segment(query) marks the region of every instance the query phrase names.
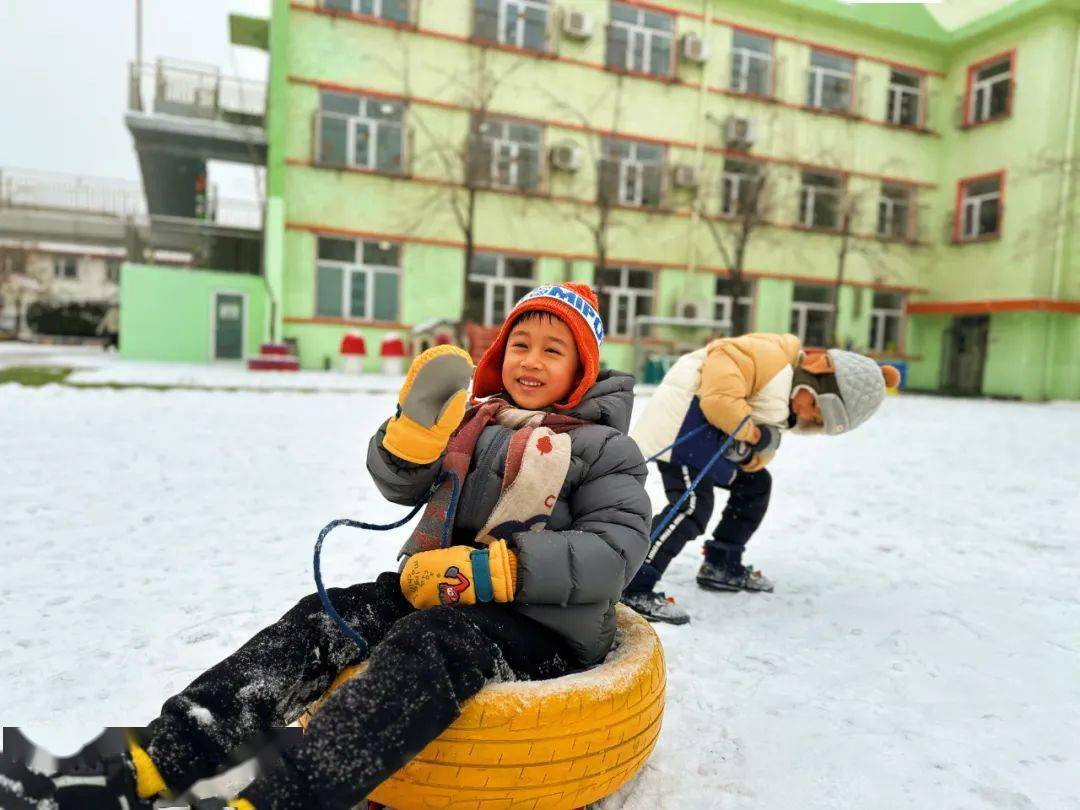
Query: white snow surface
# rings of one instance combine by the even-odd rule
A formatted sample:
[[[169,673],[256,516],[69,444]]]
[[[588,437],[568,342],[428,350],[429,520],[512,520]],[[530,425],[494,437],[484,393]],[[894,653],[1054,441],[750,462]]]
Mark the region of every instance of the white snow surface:
[[[694,617],[690,626],[659,626],[668,665],[668,705],[659,744],[638,779],[600,805],[606,810],[673,808],[1080,808],[1080,408],[1073,404],[1040,405],[900,396],[888,398],[879,415],[851,435],[835,438],[788,436],[771,467],[775,481],[771,509],[747,556],[778,583],[775,595],[706,593],[694,585],[699,549],[687,547],[662,584]],[[393,408],[393,394],[29,388],[0,385],[0,617],[0,724],[20,726],[56,754],[69,754],[105,725],[145,725],[168,697],[313,590],[311,547],[321,525],[339,516],[389,522],[404,510],[380,499],[363,465],[367,438]],[[326,584],[343,585],[391,568],[405,528],[388,537],[338,529],[323,549]],[[654,470],[647,485],[657,509],[663,496]]]

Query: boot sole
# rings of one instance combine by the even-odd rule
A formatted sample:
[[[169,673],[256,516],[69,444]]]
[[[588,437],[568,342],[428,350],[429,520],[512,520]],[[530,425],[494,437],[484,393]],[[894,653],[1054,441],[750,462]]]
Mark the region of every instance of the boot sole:
[[[651,623],[665,623],[678,626],[687,624],[691,621],[689,616],[682,619],[673,619],[653,616],[648,614],[639,612],[628,605],[627,606],[637,614]]]
[[[698,579],[697,584],[703,589],[720,592],[735,592],[758,593],[772,593],[774,589],[756,589],[717,584],[710,582]]]

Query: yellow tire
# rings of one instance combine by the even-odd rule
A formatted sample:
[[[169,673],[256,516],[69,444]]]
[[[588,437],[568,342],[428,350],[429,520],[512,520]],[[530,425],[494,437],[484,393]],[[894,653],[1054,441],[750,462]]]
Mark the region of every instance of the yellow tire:
[[[462,714],[447,730],[375,790],[369,799],[395,809],[450,808],[465,810],[563,810],[581,807],[613,793],[636,774],[652,751],[660,730],[664,706],[666,676],[662,649],[655,632],[644,619],[620,604],[617,609],[618,635],[616,645],[603,663],[585,672],[545,681],[490,684],[463,705]],[[356,672],[344,672],[326,694]]]

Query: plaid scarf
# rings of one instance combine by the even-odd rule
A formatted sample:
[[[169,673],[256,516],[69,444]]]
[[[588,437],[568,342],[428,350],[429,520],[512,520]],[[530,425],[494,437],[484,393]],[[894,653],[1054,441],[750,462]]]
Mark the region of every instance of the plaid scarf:
[[[514,430],[507,453],[500,500],[476,540],[485,545],[495,539],[491,532],[496,529],[506,532],[509,524],[520,522],[523,527],[547,521],[564,479],[569,462],[569,436],[562,435],[587,422],[561,414],[516,409],[504,400],[492,399],[468,411],[462,423],[451,438],[442,459],[442,471],[456,475],[459,486],[463,486],[481,432],[492,423],[502,424]],[[451,476],[447,475],[429,501],[417,526],[402,551],[407,554],[440,548],[443,525],[455,518],[456,503],[451,511],[453,488]],[[553,495],[536,489],[536,483],[546,477],[549,490],[553,473],[552,465],[563,468]],[[530,440],[537,433],[535,457],[551,455],[553,462],[530,463]]]

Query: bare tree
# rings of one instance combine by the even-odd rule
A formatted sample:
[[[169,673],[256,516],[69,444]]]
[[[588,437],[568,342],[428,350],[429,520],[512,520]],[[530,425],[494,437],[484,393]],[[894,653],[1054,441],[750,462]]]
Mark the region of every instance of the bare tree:
[[[17,338],[22,328],[23,303],[30,294],[36,298],[43,285],[40,279],[32,278],[28,272],[30,251],[24,247],[15,245],[0,245],[0,310],[1,312],[5,301],[13,301],[15,316],[13,333]]]

